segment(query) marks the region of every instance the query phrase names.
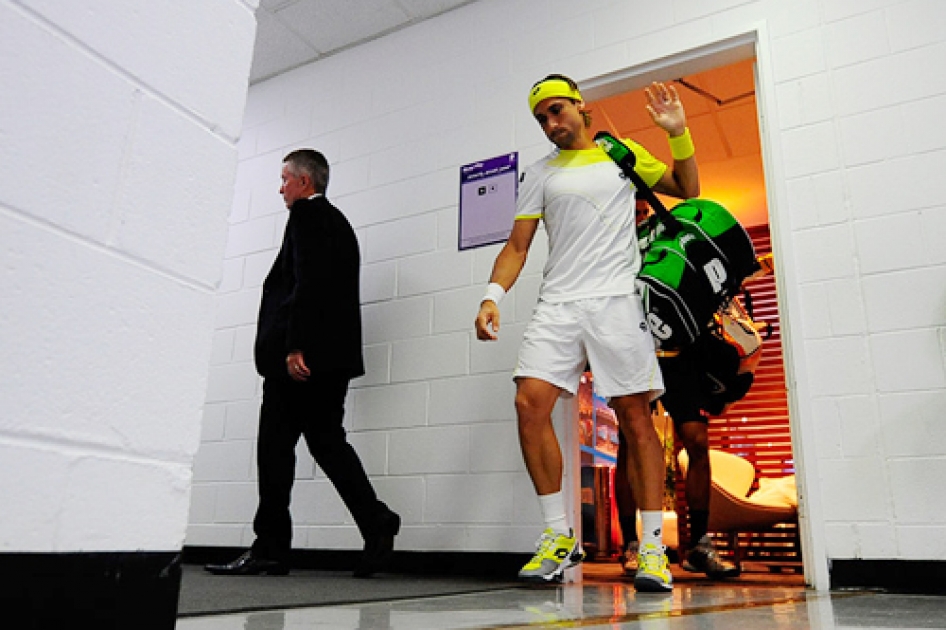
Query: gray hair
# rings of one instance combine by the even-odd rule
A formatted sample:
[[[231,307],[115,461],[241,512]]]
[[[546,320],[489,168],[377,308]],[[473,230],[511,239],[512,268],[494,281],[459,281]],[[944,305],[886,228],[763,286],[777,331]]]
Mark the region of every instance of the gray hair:
[[[327,188],[329,176],[329,165],[324,155],[318,151],[311,149],[298,149],[285,156],[283,162],[289,165],[293,171],[297,174],[301,173],[307,175],[311,178],[316,192],[324,194]]]

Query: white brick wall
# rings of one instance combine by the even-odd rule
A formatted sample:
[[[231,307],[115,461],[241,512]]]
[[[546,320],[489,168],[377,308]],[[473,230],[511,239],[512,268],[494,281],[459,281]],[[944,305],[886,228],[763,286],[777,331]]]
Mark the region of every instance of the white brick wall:
[[[470,161],[517,150],[525,164],[545,153],[547,144],[525,107],[525,89],[547,72],[563,72],[588,81],[746,33],[759,33],[758,101],[763,110],[762,136],[787,353],[795,445],[804,449],[799,481],[816,558],[945,558],[946,509],[932,496],[946,459],[946,435],[938,428],[946,412],[946,252],[941,244],[946,218],[940,183],[946,168],[946,74],[932,70],[946,65],[945,5],[938,0],[685,0],[681,2],[526,0],[478,3],[254,86],[250,91],[220,307],[212,377],[218,393],[242,386],[239,401],[253,400],[256,390],[241,371],[260,280],[277,247],[284,214],[275,190],[282,154],[302,144],[325,150],[336,172],[328,193],[356,226],[362,244],[368,375],[354,382],[348,424],[383,497],[407,517],[399,548],[422,550],[529,550],[540,516],[519,456],[509,378],[546,258],[544,234],[537,237],[523,277],[503,304],[501,341],[489,345],[473,339],[471,324],[498,247],[456,252],[458,167]],[[305,524],[296,545],[358,546],[351,526]],[[233,539],[232,523],[208,521],[202,505],[194,536],[216,545]],[[222,434],[219,403],[208,404],[203,452],[231,439]],[[203,486],[225,488],[232,481],[199,481],[200,496],[210,499]],[[233,328],[232,373],[225,371],[229,330]],[[576,22],[586,25],[581,37],[573,36]]]
[[[231,332],[214,332],[214,300],[227,238],[227,210],[233,197],[237,150],[255,29],[255,1],[217,0],[175,5],[135,0],[119,3],[1,0],[0,5],[0,74],[3,78],[0,121],[0,268],[4,270],[0,298],[0,391],[1,497],[8,515],[0,521],[0,552],[147,551],[180,550],[185,536],[194,454],[198,447],[211,358],[217,370],[232,370]],[[221,438],[224,416],[222,406],[207,409],[204,435]],[[229,267],[226,283],[237,284],[239,268]],[[221,387],[227,398],[241,390]],[[194,511],[206,520],[207,509]]]

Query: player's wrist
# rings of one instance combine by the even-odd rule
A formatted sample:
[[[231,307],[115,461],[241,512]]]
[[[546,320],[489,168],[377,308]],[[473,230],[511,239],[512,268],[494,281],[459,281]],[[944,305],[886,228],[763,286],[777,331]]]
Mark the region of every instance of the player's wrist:
[[[689,128],[686,126],[681,134],[674,136],[668,136],[668,141],[673,159],[680,161],[691,158],[695,153],[695,147],[690,134]]]
[[[499,284],[491,281],[487,287],[485,294],[481,300],[481,304],[487,300],[492,301],[498,306],[506,293],[505,289]]]

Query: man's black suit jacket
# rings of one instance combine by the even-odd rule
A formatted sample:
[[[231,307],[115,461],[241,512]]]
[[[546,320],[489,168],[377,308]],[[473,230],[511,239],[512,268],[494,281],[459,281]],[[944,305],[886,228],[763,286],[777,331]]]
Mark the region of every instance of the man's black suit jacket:
[[[286,359],[290,351],[301,350],[306,364],[316,379],[319,373],[353,378],[364,374],[359,280],[360,253],[355,232],[344,215],[322,195],[311,199],[298,199],[291,207],[282,246],[264,283],[254,351],[257,370],[263,378],[288,378]]]

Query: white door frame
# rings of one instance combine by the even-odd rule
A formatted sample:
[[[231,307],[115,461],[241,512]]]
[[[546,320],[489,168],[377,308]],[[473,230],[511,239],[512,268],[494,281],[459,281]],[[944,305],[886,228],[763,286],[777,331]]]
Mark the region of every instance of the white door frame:
[[[780,131],[767,121],[776,120],[776,97],[769,39],[765,22],[760,22],[751,28],[708,39],[699,45],[674,50],[669,41],[673,39],[671,32],[664,41],[668,47],[664,55],[650,61],[581,80],[583,94],[589,102],[645,87],[655,80],[695,73],[752,58],[756,59],[755,76],[761,147],[773,250],[776,261],[776,282],[782,334],[790,428],[798,491],[800,534],[806,585],[825,592],[831,584],[826,553],[823,510],[818,490],[817,449],[810,394],[807,390],[806,368],[802,334],[792,330],[792,322],[802,322],[792,238],[784,171],[780,148]],[[572,492],[570,508],[572,514],[578,513],[580,497]],[[569,441],[571,456],[566,461],[577,462],[577,441]],[[573,482],[579,475],[569,466]],[[577,416],[577,405],[572,412]]]

